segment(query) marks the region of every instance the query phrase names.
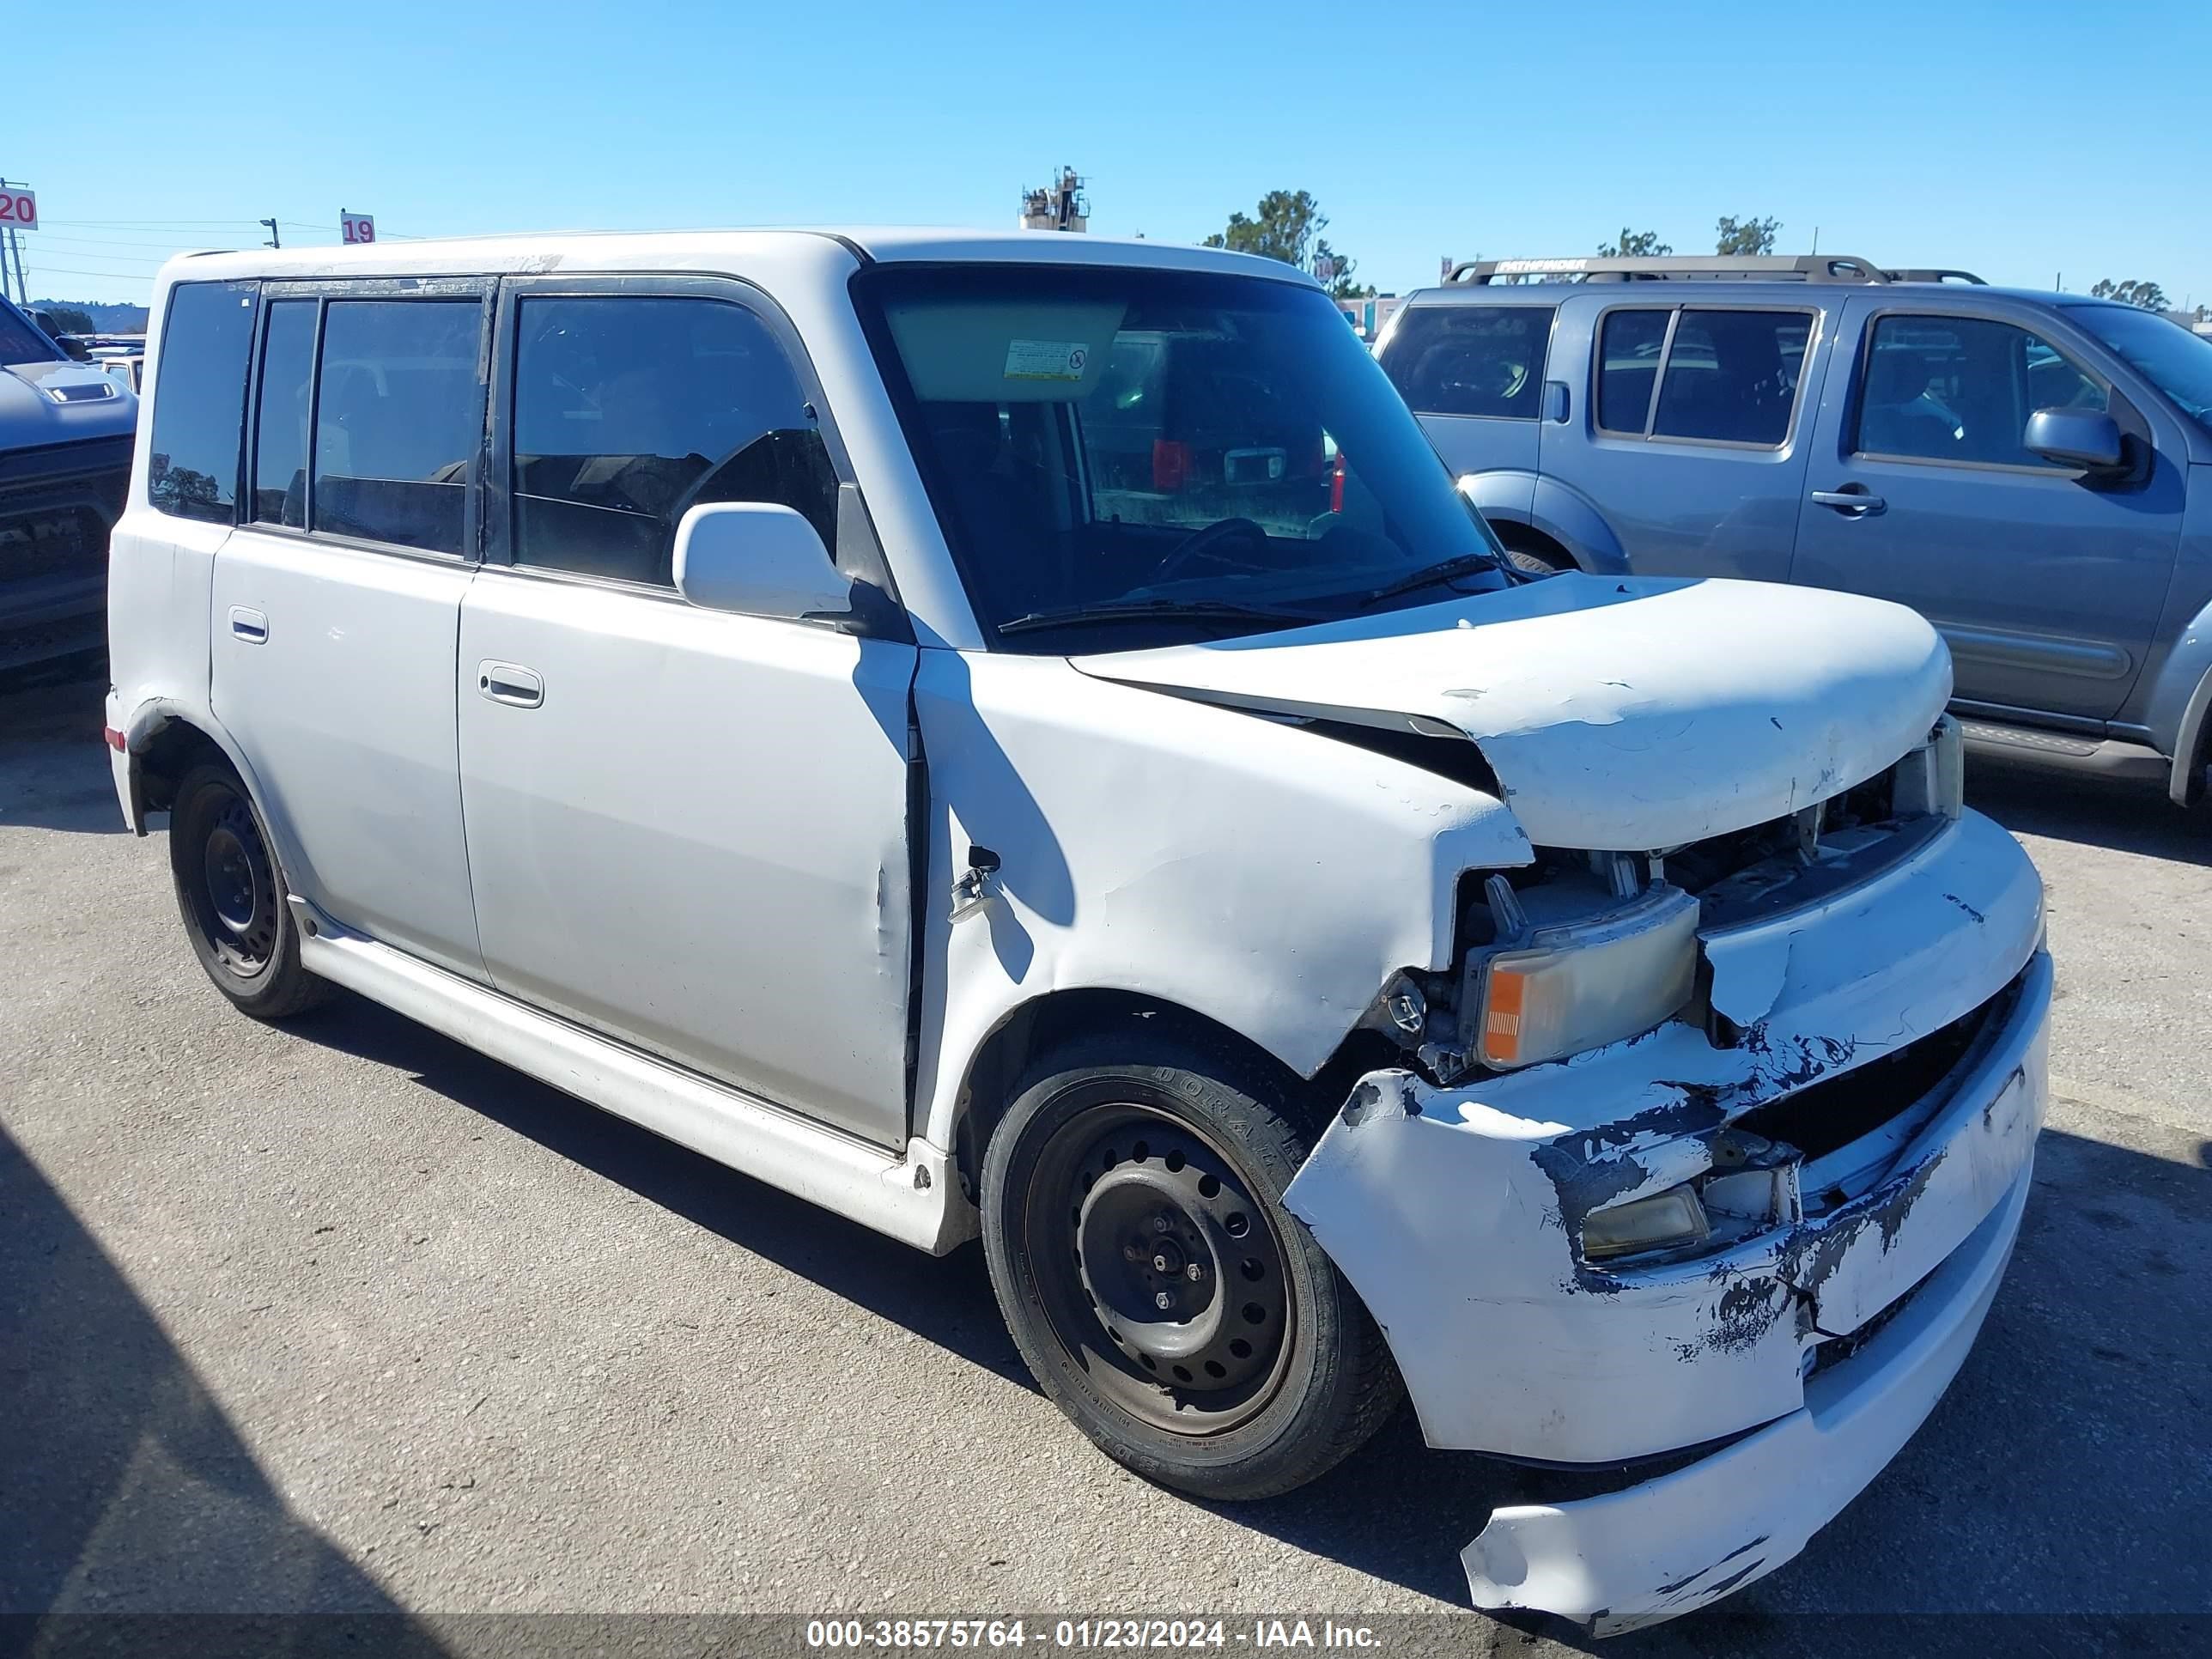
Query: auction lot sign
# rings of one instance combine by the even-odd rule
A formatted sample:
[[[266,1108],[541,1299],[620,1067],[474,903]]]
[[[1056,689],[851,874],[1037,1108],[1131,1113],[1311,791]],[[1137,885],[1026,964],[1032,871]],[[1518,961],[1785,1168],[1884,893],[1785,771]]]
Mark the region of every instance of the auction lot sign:
[[[10,185],[0,187],[0,228],[23,230],[36,230],[39,227],[35,191],[26,186]]]

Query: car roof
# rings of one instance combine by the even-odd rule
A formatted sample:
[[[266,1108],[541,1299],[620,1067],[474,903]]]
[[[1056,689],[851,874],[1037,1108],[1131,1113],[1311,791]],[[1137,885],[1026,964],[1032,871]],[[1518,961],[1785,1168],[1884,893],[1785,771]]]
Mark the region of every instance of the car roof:
[[[205,251],[176,256],[161,272],[169,281],[280,276],[400,276],[544,272],[580,265],[645,270],[741,269],[747,260],[799,258],[849,269],[852,263],[1018,263],[1228,271],[1316,287],[1310,275],[1279,261],[1243,253],[1164,242],[1020,230],[854,226],[639,232],[568,231],[454,239],[387,239],[369,246]]]

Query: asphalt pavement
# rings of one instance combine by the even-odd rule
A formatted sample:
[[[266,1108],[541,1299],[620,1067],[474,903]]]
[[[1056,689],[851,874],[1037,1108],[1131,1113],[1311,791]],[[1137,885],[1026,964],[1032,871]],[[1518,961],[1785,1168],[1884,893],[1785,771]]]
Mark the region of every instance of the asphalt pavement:
[[[61,1651],[116,1647],[131,1613],[363,1614],[437,1648],[544,1645],[557,1630],[662,1634],[684,1651],[704,1625],[530,1621],[528,1614],[1084,1615],[1323,1616],[1444,1634],[1461,1651],[1550,1651],[1553,1644],[1468,1611],[1456,1553],[1525,1478],[1472,1457],[1425,1450],[1409,1414],[1316,1486],[1255,1506],[1203,1505],[1146,1486],[1097,1455],[1032,1387],[998,1319],[978,1249],[934,1261],[720,1168],[353,997],[278,1030],[238,1017],[204,981],[177,923],[161,835],[139,841],[120,825],[100,737],[100,684],[81,678],[0,694],[0,1630]],[[1707,1613],[1610,1644],[1610,1653],[1899,1653],[1942,1646],[2082,1652],[2212,1644],[2212,833],[2148,787],[1975,763],[1970,794],[2024,840],[2045,876],[2059,977],[2051,1054],[2057,1093],[2021,1243],[1981,1341],[1946,1401],[1893,1466],[1793,1565]],[[100,1614],[40,1627],[5,1615]]]

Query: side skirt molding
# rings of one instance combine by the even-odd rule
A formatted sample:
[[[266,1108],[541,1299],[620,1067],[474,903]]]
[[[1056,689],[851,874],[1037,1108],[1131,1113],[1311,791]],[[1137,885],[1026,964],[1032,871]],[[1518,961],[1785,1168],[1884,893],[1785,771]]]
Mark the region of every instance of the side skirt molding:
[[[296,896],[290,902],[301,926],[301,962],[308,969],[561,1090],[744,1174],[933,1254],[944,1254],[975,1235],[977,1224],[948,1152],[917,1137],[897,1156],[805,1120],[756,1097],[625,1047],[368,939],[338,929]]]

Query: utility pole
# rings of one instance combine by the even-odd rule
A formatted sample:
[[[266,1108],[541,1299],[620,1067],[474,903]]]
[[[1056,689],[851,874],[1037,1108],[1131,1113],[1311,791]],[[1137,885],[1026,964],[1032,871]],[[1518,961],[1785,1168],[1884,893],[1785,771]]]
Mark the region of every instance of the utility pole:
[[[264,218],[258,222],[270,231],[270,240],[266,246],[274,248],[281,248],[281,240],[278,230],[278,222],[273,218]]]
[[[11,263],[17,301],[27,308],[30,303],[21,255],[20,232],[11,224],[7,229],[4,248],[0,248],[0,297],[4,297],[7,290],[9,270]],[[0,175],[0,188],[6,188],[11,181]]]

